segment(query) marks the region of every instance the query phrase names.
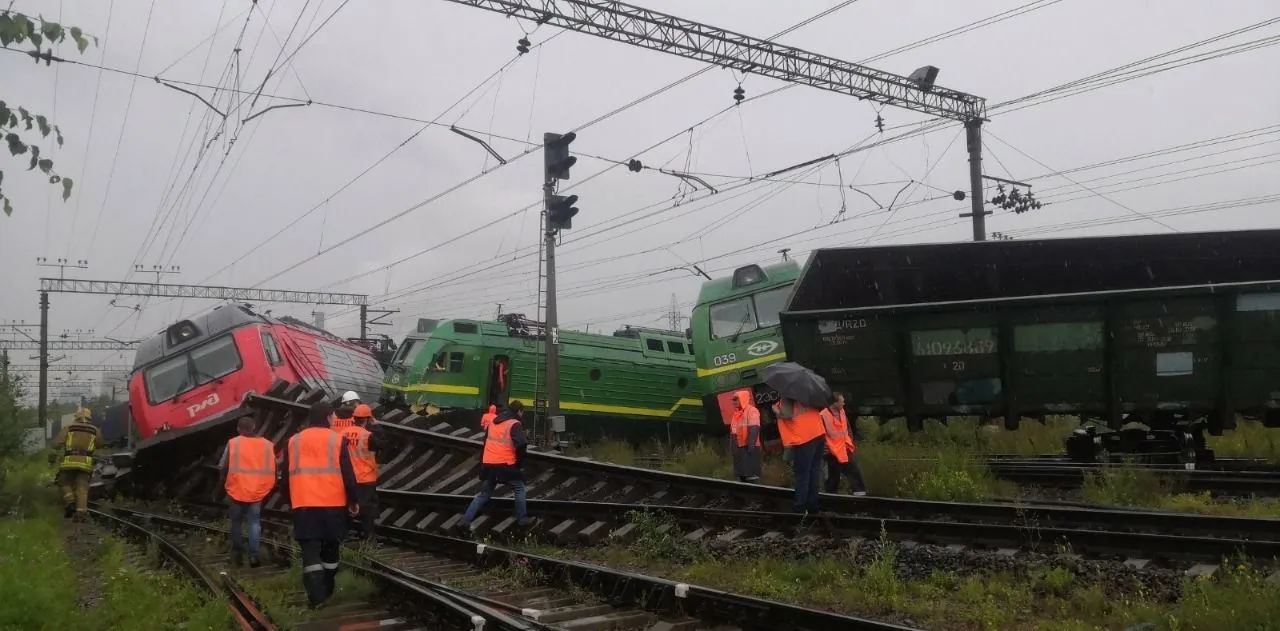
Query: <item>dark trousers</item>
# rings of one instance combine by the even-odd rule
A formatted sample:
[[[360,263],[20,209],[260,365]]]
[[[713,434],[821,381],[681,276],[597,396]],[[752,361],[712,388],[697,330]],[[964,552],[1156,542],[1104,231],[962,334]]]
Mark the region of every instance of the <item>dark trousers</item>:
[[[239,553],[245,550],[243,538],[243,527],[246,521],[248,525],[248,551],[251,559],[258,559],[259,555],[260,538],[262,529],[260,519],[262,502],[248,503],[239,502],[233,499],[229,508],[230,528],[230,538],[233,551]]]
[[[825,439],[822,435],[810,441],[791,447],[795,495],[793,510],[798,513],[817,513],[819,509],[819,497],[822,451]]]
[[[304,589],[312,606],[318,605],[332,596],[334,592],[337,572],[339,567],[341,542],[337,540],[306,539],[300,541],[302,555],[303,571],[302,577]]]
[[[824,490],[828,493],[835,493],[839,490],[840,479],[842,475],[848,479],[852,492],[866,491],[866,486],[857,463],[856,452],[851,454],[846,463],[839,463],[835,457],[829,454],[824,457],[827,464],[827,472]]]
[[[376,519],[378,515],[378,503],[376,489],[376,483],[362,483],[357,485],[356,492],[356,499],[359,509],[358,518],[363,538],[372,539],[375,533]]]
[[[466,510],[462,521],[462,525],[469,525],[493,495],[499,482],[492,479],[485,481],[480,491]],[[528,520],[526,498],[526,490],[523,479],[514,479],[503,483],[509,486],[513,491],[516,516],[518,522],[523,526]]]

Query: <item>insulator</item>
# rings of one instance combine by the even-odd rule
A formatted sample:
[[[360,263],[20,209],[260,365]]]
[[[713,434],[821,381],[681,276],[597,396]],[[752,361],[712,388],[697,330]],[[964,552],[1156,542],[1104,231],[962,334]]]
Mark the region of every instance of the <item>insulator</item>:
[[[733,92],[734,96],[734,100],[739,103],[745,99],[745,92],[743,88],[739,85]]]
[[[517,49],[520,54],[527,54],[530,50],[531,43],[526,37],[522,37],[518,42]]]
[[[642,170],[643,166],[641,162],[637,159],[632,159],[628,161],[627,166],[628,169],[633,172],[638,172]]]
[[[877,130],[882,132],[884,128],[884,123],[883,119],[879,113],[875,120],[875,126]]]

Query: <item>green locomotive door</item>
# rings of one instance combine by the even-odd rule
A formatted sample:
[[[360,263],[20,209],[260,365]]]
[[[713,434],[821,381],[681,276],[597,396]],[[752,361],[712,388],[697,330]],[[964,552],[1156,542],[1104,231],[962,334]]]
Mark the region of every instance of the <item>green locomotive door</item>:
[[[488,398],[487,405],[495,405],[501,408],[507,406],[510,389],[511,376],[509,371],[510,365],[509,357],[502,355],[498,355],[491,360],[488,390]]]

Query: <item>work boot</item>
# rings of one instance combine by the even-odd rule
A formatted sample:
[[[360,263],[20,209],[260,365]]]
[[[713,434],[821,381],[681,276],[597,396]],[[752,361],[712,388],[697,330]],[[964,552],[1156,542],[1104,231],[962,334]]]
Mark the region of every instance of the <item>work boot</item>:
[[[70,519],[74,517],[76,508],[74,502],[68,502],[65,507],[64,512],[64,519]]]
[[[249,560],[249,568],[259,568],[261,565],[259,558],[255,556],[251,556]]]
[[[244,563],[243,555],[241,551],[234,548],[231,552],[231,562],[234,567],[242,567]]]

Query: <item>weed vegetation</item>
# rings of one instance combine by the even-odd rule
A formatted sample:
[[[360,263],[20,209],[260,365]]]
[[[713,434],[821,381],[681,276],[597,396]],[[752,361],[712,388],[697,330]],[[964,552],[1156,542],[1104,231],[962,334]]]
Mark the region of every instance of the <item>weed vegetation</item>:
[[[1024,423],[1018,431],[1005,431],[1001,425],[962,419],[948,422],[927,421],[923,432],[910,433],[901,418],[885,423],[860,418],[859,465],[871,494],[932,500],[972,502],[1011,498],[1024,495],[1016,484],[993,477],[985,466],[986,458],[994,454],[1028,455],[1063,452],[1063,441],[1078,425],[1074,418],[1063,417]],[[1206,493],[1185,493],[1169,487],[1148,471],[1119,464],[1089,477],[1080,493],[1082,501],[1100,504],[1222,515],[1280,517],[1280,502],[1268,499],[1245,498],[1221,499]],[[672,447],[656,441],[635,447],[627,443],[607,440],[572,450],[571,454],[632,466],[649,466],[684,474],[733,479],[725,440],[705,439]],[[1280,465],[1280,430],[1268,430],[1256,421],[1241,420],[1237,428],[1221,437],[1206,437],[1219,456],[1264,458]],[[791,486],[791,471],[779,453],[765,453],[761,483],[778,486]]]
[[[1186,579],[1176,602],[1163,601],[1136,588],[1128,592],[1083,582],[1071,571],[1058,567],[1031,570],[1021,573],[986,573],[966,575],[937,570],[921,578],[908,578],[895,545],[883,537],[875,545],[831,550],[826,555],[797,558],[790,554],[725,555],[679,537],[671,522],[652,512],[635,512],[631,518],[636,527],[631,538],[588,549],[574,550],[529,544],[524,548],[539,554],[584,560],[720,589],[850,614],[889,620],[930,629],[1000,631],[1038,630],[1075,631],[1134,628],[1172,631],[1280,628],[1280,587],[1267,582],[1263,573],[1245,563],[1229,563],[1212,579]]]
[[[2,463],[9,473],[0,492],[0,504],[5,514],[0,519],[0,594],[0,629],[47,630],[89,629],[169,630],[183,628],[192,631],[230,629],[231,620],[226,606],[191,585],[187,580],[168,571],[137,567],[125,561],[126,544],[112,537],[95,537],[91,528],[74,529],[62,519],[46,462],[22,459]]]

